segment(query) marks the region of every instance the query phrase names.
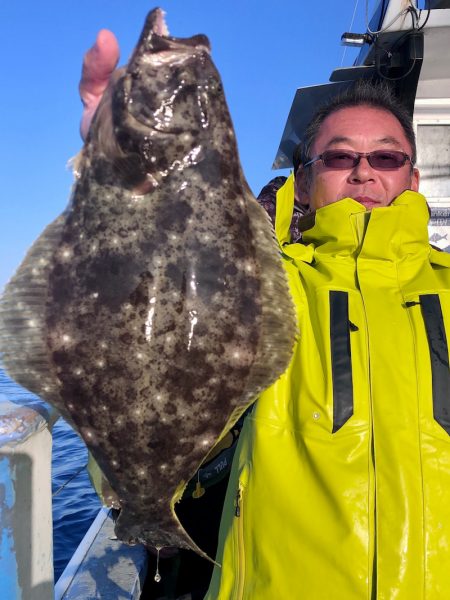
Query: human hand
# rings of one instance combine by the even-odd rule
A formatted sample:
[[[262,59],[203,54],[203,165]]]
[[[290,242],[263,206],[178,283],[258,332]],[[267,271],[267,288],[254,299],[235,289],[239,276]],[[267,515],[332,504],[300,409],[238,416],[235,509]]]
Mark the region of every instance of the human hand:
[[[120,55],[118,41],[114,34],[110,30],[102,29],[97,36],[96,41],[90,50],[84,55],[81,80],[79,86],[79,92],[84,107],[80,127],[81,138],[85,141],[92,118],[104,92],[107,86],[112,73],[117,65]]]

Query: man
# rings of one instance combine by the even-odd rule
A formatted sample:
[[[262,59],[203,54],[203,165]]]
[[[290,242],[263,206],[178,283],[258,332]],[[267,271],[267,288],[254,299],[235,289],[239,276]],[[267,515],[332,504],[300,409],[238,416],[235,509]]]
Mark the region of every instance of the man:
[[[300,338],[289,370],[258,399],[254,410],[244,424],[222,520],[219,560],[223,567],[215,571],[208,598],[230,598],[239,587],[244,598],[371,598],[437,598],[450,582],[442,563],[449,567],[450,555],[437,551],[450,536],[444,525],[450,491],[442,475],[450,460],[447,430],[436,421],[438,399],[432,395],[435,372],[430,363],[430,349],[438,354],[432,338],[444,334],[436,307],[447,304],[435,292],[450,287],[449,257],[429,249],[427,238],[428,211],[423,197],[404,190],[418,191],[419,173],[414,167],[415,145],[411,122],[386,89],[362,84],[318,113],[307,129],[296,183],[298,200],[316,212],[303,219],[303,244],[288,244],[289,232],[278,228],[278,219],[289,225],[283,211],[291,212],[294,198],[278,193],[276,229],[281,242],[298,312]],[[441,352],[443,386],[448,385],[448,354]],[[232,489],[239,503],[238,518],[233,514]]]
[[[438,599],[450,596],[450,384],[446,326],[450,328],[450,257],[429,247],[427,233],[428,207],[418,191],[419,173],[414,166],[416,151],[411,121],[385,87],[357,84],[350,92],[319,111],[308,128],[299,155],[295,189],[296,201],[308,207],[310,213],[299,221],[302,243],[291,243],[290,220],[294,204],[294,186],[291,178],[277,194],[276,230],[297,311],[300,334],[290,366],[280,379],[259,398],[242,428],[224,504],[216,568],[206,597],[210,600],[235,598],[320,600],[329,599]],[[87,59],[81,91],[88,106],[89,75],[93,71]]]

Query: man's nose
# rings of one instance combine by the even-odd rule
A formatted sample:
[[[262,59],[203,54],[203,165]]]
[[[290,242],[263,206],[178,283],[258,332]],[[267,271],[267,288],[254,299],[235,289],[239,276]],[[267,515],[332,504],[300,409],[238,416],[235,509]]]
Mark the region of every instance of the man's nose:
[[[351,182],[364,182],[374,180],[376,176],[373,168],[369,163],[367,157],[360,157],[359,163],[352,169],[350,173],[349,178]]]

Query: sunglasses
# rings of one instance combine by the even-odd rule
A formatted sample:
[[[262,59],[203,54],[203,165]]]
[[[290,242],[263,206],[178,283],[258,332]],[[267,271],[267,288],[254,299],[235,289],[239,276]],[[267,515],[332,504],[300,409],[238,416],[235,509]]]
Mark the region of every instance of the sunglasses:
[[[363,157],[367,159],[370,166],[377,170],[396,170],[404,166],[406,162],[412,163],[412,159],[404,152],[392,150],[378,150],[367,153],[362,153],[345,150],[328,150],[313,158],[303,166],[308,167],[320,159],[327,168],[339,170],[353,169],[358,165]]]

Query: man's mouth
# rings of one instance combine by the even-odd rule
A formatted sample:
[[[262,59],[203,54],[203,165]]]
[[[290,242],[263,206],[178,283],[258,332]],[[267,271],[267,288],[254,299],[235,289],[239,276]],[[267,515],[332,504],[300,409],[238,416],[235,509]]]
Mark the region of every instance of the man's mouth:
[[[371,209],[380,206],[380,202],[370,197],[366,196],[355,196],[354,199],[361,204],[367,209]]]

